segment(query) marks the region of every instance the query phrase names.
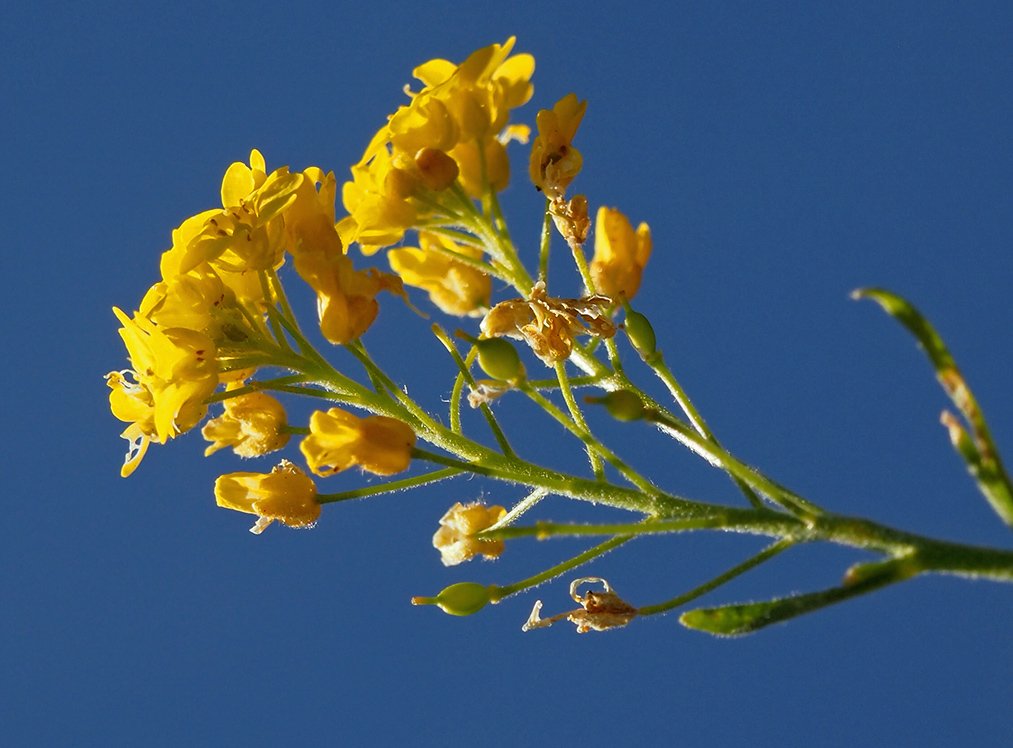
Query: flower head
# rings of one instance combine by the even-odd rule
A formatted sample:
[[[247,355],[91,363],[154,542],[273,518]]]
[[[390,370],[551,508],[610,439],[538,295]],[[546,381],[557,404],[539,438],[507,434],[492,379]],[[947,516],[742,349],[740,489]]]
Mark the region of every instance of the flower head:
[[[370,416],[362,418],[338,408],[332,408],[326,412],[316,411],[310,417],[310,433],[301,443],[300,448],[312,472],[321,476],[328,476],[358,464],[364,470],[380,475],[392,475],[408,468],[416,437],[410,427],[402,421],[383,416]]]
[[[595,228],[595,250],[590,269],[596,291],[614,299],[631,299],[638,291],[644,269],[652,251],[651,231],[646,223],[640,223],[635,232],[627,216],[616,209],[602,206],[597,212]]]
[[[442,563],[446,566],[458,565],[480,554],[488,559],[497,558],[502,554],[505,546],[502,540],[476,539],[474,535],[492,526],[507,514],[503,506],[486,506],[478,501],[467,505],[456,502],[440,520],[440,526],[433,538],[433,546],[440,551]]]
[[[290,462],[284,460],[268,474],[245,472],[240,472],[223,475],[218,478],[215,485],[215,493],[217,504],[222,507],[259,516],[251,531],[258,535],[275,520],[294,528],[311,528],[320,516],[321,506],[316,500],[316,487],[312,480],[296,466]]]

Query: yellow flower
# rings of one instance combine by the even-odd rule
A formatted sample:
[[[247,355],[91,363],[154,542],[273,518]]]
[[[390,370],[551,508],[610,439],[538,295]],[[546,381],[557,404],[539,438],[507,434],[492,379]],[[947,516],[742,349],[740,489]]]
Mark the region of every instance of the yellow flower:
[[[316,500],[317,491],[314,482],[294,464],[284,460],[268,474],[240,472],[223,475],[218,478],[215,485],[216,503],[221,507],[259,516],[251,531],[258,535],[275,519],[290,527],[299,528],[312,527],[320,516],[321,506]]]
[[[383,416],[372,416],[361,418],[341,409],[333,408],[326,412],[316,411],[310,417],[310,434],[302,441],[300,448],[312,472],[321,476],[327,476],[356,465],[367,471],[381,475],[392,475],[408,468],[416,437],[408,425],[398,420]]]
[[[205,212],[174,239],[186,241],[178,272],[187,272],[202,262],[209,262],[226,271],[264,270],[277,267],[283,259],[285,234],[281,215],[294,200],[304,175],[289,173],[288,167],[282,167],[265,176],[263,156],[255,149],[250,155],[251,167],[237,161],[228,168],[223,179],[221,190],[223,208]]]
[[[288,442],[289,436],[285,429],[287,422],[285,410],[279,400],[265,393],[254,392],[235,396],[224,401],[225,411],[223,415],[209,421],[202,429],[203,438],[213,443],[206,448],[204,455],[208,456],[225,447],[231,446],[236,455],[246,458],[264,455],[282,448]],[[242,386],[242,382],[235,382],[229,389],[235,389]]]
[[[533,142],[529,165],[530,177],[535,186],[552,199],[560,198],[581,169],[582,157],[579,151],[572,146],[572,141],[586,109],[587,101],[578,101],[575,94],[571,93],[559,100],[551,110],[540,110],[536,118],[538,135]]]
[[[447,511],[440,521],[440,526],[433,538],[433,547],[440,551],[442,563],[446,566],[458,565],[480,554],[489,559],[500,557],[505,547],[504,541],[478,539],[473,536],[500,521],[507,513],[503,506],[486,506],[479,502],[464,505],[458,502]]]
[[[419,95],[429,95],[445,103],[459,130],[459,140],[463,141],[493,137],[506,127],[510,110],[526,103],[534,92],[530,80],[535,68],[534,58],[528,54],[509,55],[517,39],[511,37],[503,44],[494,44],[475,51],[460,66],[443,59],[430,60],[415,69],[412,74],[426,85]]]
[[[456,315],[470,315],[479,312],[488,306],[491,294],[491,280],[489,275],[472,266],[448,256],[447,251],[478,259],[483,255],[480,249],[464,246],[436,234],[419,232],[420,248],[401,248],[388,251],[388,259],[392,268],[406,284],[428,291],[432,302],[444,312]]]
[[[188,273],[181,275],[174,275],[153,285],[144,296],[140,305],[139,314],[162,328],[184,328],[203,332],[213,339],[218,339],[218,317],[225,300],[226,290],[219,276],[205,263]]]
[[[487,188],[497,192],[504,190],[508,186],[510,177],[510,165],[505,145],[495,138],[481,141],[461,142],[450,152],[450,156],[455,160],[459,167],[461,184],[469,196],[476,199],[481,198]]]
[[[391,154],[385,144],[381,143],[372,153],[367,148],[367,156],[351,169],[353,181],[344,183],[342,190],[342,202],[349,215],[338,223],[338,229],[345,247],[354,242],[359,244],[363,254],[373,254],[380,248],[394,244],[401,240],[406,230],[415,224],[419,214],[416,208],[408,199],[411,189],[404,184],[412,178],[401,169],[395,168]]]
[[[132,320],[115,307],[114,312],[123,326],[119,332],[126,346],[132,370],[108,373],[106,377],[110,390],[110,407],[115,417],[132,424],[121,435],[129,441],[128,453],[121,474],[125,477],[131,474],[145,454],[149,442],[163,443],[195,426],[206,415],[206,401],[218,386],[218,377],[214,342],[203,333],[183,328],[161,328],[145,317],[136,314]]]
[[[561,299],[547,296],[543,281],[538,281],[527,299],[517,299],[501,302],[491,309],[481,323],[483,337],[505,336],[525,341],[547,366],[566,359],[571,355],[576,335],[584,334],[604,338],[612,337],[616,330],[605,314],[612,301],[604,296],[591,296],[578,299]]]
[[[358,243],[365,255],[399,242],[407,229],[425,223],[452,223],[455,210],[441,206],[442,194],[458,178],[472,197],[505,187],[510,177],[504,144],[508,139],[524,137],[523,128],[508,127],[509,111],[526,102],[532,94],[530,80],[535,60],[526,54],[509,56],[515,42],[512,37],[504,45],[495,44],[472,53],[460,66],[441,59],[431,60],[415,69],[414,74],[425,86],[418,92],[406,91],[412,100],[398,109],[373,137],[358,164],[352,167],[352,181],[343,184],[342,201],[349,215],[337,224],[344,244]],[[486,160],[484,173],[480,156]]]
[[[615,299],[622,298],[631,299],[638,291],[644,269],[652,251],[652,240],[650,230],[646,223],[640,223],[635,232],[627,217],[616,209],[602,206],[597,212],[595,228],[595,251],[590,270],[596,291]]]

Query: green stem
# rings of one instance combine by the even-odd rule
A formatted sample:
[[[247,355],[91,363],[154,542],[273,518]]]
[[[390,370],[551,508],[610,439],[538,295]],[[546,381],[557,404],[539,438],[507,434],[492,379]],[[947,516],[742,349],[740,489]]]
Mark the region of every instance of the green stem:
[[[774,502],[794,513],[804,516],[816,516],[824,512],[821,508],[750,467],[735,458],[712,439],[702,437],[679,421],[666,417],[656,411],[648,413],[648,418],[692,451],[713,465],[725,471],[731,476],[748,487],[764,494]],[[762,508],[754,503],[756,509]]]
[[[460,474],[461,470],[454,468],[444,468],[421,475],[394,481],[389,481],[377,486],[360,488],[343,492],[327,494],[317,494],[316,501],[321,504],[333,503],[400,491],[440,481]]]
[[[516,458],[509,458],[487,449],[477,461],[470,462],[416,448],[412,450],[413,457],[495,479],[544,489],[549,492],[576,499],[653,516],[671,516],[679,514],[699,515],[710,510],[710,506],[658,491],[648,495],[644,491],[592,480],[550,470]]]
[[[596,442],[587,425],[586,421],[569,385],[568,376],[563,362],[556,362],[554,367],[562,396],[569,412],[573,423],[579,431],[578,435],[585,443],[589,461],[594,475],[599,480],[604,480],[604,470],[601,456],[592,442]]]
[[[655,519],[640,523],[615,523],[586,525],[540,522],[532,526],[512,526],[486,532],[489,539],[508,539],[522,537],[546,538],[551,537],[617,535],[631,536],[704,530],[713,530],[775,537],[802,542],[822,541],[859,549],[877,551],[896,557],[906,557],[905,563],[916,573],[934,573],[983,578],[995,581],[1013,582],[1013,551],[976,546],[934,539],[899,530],[863,519],[828,513],[805,521],[787,514],[767,509],[711,508],[709,512],[683,518]]]
[[[470,367],[477,355],[477,350],[473,347],[466,360],[461,357],[453,341],[447,333],[440,325],[434,323],[432,330],[454,360],[459,370],[452,392],[449,415],[452,431],[461,434],[460,405],[465,380],[471,387],[476,387],[476,382],[470,371]],[[496,439],[502,452],[509,457],[515,454],[505,434],[487,403],[481,403],[479,407]]]
[[[676,402],[686,415],[690,423],[699,435],[713,444],[716,448],[721,449],[721,445],[664,360],[659,350],[646,358],[645,362],[665,385]],[[733,473],[729,475],[749,502],[755,507],[761,507],[763,502],[747,483]]]
[[[627,537],[617,537],[608,540],[587,550],[563,562],[532,576],[509,585],[493,587],[491,597],[492,602],[498,602],[510,596],[539,585],[587,563],[624,544],[633,538]]]
[[[588,431],[569,418],[550,401],[538,392],[523,384],[519,388],[566,429],[584,443],[588,450],[594,452],[604,458],[607,462],[618,470],[628,481],[646,494],[652,496],[662,496],[662,492],[591,435]],[[602,478],[598,476],[597,481],[601,482]]]
[[[692,601],[723,585],[732,579],[748,571],[793,546],[797,541],[791,538],[785,538],[775,542],[757,554],[708,581],[676,597],[662,603],[642,607],[638,609],[638,615],[645,616],[663,613]]]

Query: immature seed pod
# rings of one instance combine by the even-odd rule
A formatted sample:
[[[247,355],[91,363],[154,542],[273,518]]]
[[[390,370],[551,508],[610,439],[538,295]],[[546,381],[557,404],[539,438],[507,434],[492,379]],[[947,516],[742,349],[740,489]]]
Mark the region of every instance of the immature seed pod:
[[[635,421],[644,417],[644,406],[640,397],[628,390],[615,390],[600,398],[588,397],[587,401],[605,406],[611,416],[620,421]]]
[[[464,582],[454,584],[444,589],[435,597],[412,597],[412,605],[436,605],[449,615],[464,616],[476,613],[491,601],[490,588],[479,583]]]
[[[476,344],[479,365],[486,374],[494,379],[506,381],[512,381],[523,377],[524,371],[519,355],[511,343],[501,338],[479,339]]]
[[[641,356],[646,358],[656,352],[656,337],[652,326],[647,317],[640,313],[629,309],[625,317],[624,328],[631,343]]]

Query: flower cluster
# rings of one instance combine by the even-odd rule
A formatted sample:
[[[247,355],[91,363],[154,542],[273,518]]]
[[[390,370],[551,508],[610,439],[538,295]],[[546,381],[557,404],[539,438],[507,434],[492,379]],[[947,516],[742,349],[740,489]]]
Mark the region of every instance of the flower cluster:
[[[181,221],[160,261],[160,276],[131,315],[115,308],[130,367],[107,375],[112,413],[129,424],[122,434],[130,444],[122,475],[133,473],[151,443],[161,444],[200,425],[215,402],[224,409],[201,427],[208,457],[228,448],[239,457],[252,460],[287,448],[294,434],[306,469],[285,458],[271,471],[222,474],[214,486],[218,506],[256,515],[256,534],[276,520],[290,527],[313,527],[324,504],[357,494],[320,494],[316,482],[355,467],[384,479],[408,470],[414,458],[443,459],[416,448],[420,438],[470,461],[486,449],[464,438],[452,412],[450,430],[419,408],[372,360],[359,340],[378,318],[378,295],[385,291],[407,298],[404,286],[423,290],[436,310],[461,319],[479,317],[474,334],[458,331],[473,346],[460,377],[472,387],[466,401],[479,408],[527,382],[526,367],[510,338],[521,341],[532,355],[551,367],[566,362],[585,338],[611,339],[619,303],[635,295],[651,245],[646,224],[635,232],[621,212],[602,207],[597,216],[594,259],[584,272],[587,294],[579,299],[552,296],[545,275],[533,280],[509,234],[496,197],[510,183],[509,142],[528,143],[530,127],[510,120],[515,110],[532,98],[533,57],[513,52],[514,38],[476,50],[459,64],[435,58],[413,70],[420,85],[374,135],[339,193],[347,216],[337,216],[338,182],[333,172],[313,166],[297,172],[283,166],[269,171],[260,151],[226,169],[220,188],[220,205]],[[570,93],[535,116],[537,131],[527,163],[531,184],[547,197],[546,212],[576,255],[590,236],[588,199],[564,194],[581,170],[583,159],[573,142],[588,105]],[[504,541],[480,536],[507,516],[504,507],[456,502],[441,520],[433,542],[446,566],[502,554]],[[315,297],[318,330],[322,338],[355,354],[367,369],[369,385],[333,368],[302,333],[280,278],[286,261]],[[313,410],[303,425],[293,424],[277,394],[305,395],[367,412],[361,415],[341,406]],[[349,246],[369,257],[384,247],[392,273],[354,267]],[[520,296],[493,303],[493,278],[501,279]],[[474,381],[469,370],[474,363],[491,379]]]
[[[457,225],[466,197],[481,198],[488,190],[501,191],[509,183],[510,170],[505,146],[511,139],[526,141],[528,128],[509,125],[510,112],[528,101],[534,91],[530,82],[535,60],[528,54],[510,55],[515,41],[512,37],[503,44],[495,44],[476,51],[459,65],[443,59],[430,60],[412,71],[423,86],[418,92],[407,91],[411,101],[397,109],[375,134],[359,162],[352,169],[352,180],[344,184],[341,197],[349,215],[338,224],[345,243],[357,242],[366,255],[400,241],[408,229],[421,226]]]

